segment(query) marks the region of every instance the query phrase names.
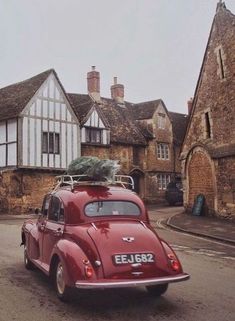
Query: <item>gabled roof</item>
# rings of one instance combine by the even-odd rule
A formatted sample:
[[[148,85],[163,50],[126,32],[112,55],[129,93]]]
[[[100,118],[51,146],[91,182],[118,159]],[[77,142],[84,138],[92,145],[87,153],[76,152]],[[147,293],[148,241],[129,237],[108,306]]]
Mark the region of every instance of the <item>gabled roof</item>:
[[[222,25],[224,20],[225,21],[230,21],[231,23],[231,28],[235,28],[235,16],[231,11],[227,9],[225,3],[220,0],[217,4],[216,13],[213,19],[207,43],[202,62],[194,94],[194,96],[192,104],[192,108],[188,122],[187,128],[185,134],[181,150],[182,151],[183,146],[191,125],[192,119],[195,111],[195,107],[197,104],[198,96],[200,91],[203,75],[204,70],[206,65],[207,55],[211,41],[212,35],[213,30],[215,25],[220,22]],[[224,35],[221,35],[222,40]]]
[[[122,106],[116,103],[111,99],[105,98],[103,101],[102,111],[107,119],[110,125],[111,129],[111,141],[125,144],[140,145],[146,145],[146,141],[139,128],[138,128],[133,120],[132,115],[129,110],[125,104]]]
[[[92,108],[95,108],[99,116],[102,120],[104,124],[106,127],[110,127],[110,126],[107,120],[103,114],[99,104],[95,103],[91,97],[87,94],[82,94],[68,93],[67,95],[72,103],[73,109],[76,115],[79,120],[81,125],[82,125],[86,122],[92,111]]]
[[[85,94],[81,94],[69,93],[67,95],[72,103],[74,111],[80,122],[81,123],[82,123],[86,116],[88,112],[89,112],[93,105],[94,104],[92,99],[89,95]]]
[[[188,120],[189,119],[188,115],[174,112],[168,112],[169,116],[172,123],[173,135],[175,144],[180,145],[183,143],[184,136],[187,128]]]
[[[160,99],[157,100],[144,102],[136,104],[131,104],[128,106],[131,111],[133,115],[133,118],[137,120],[151,119],[153,116],[160,103],[162,104],[165,109],[167,109],[166,108],[163,101]]]
[[[55,73],[53,69],[50,69],[31,78],[11,85],[0,89],[0,120],[3,120],[16,117],[20,114],[30,100],[35,94],[40,87],[47,78],[51,72]]]
[[[136,124],[137,126],[140,130],[142,134],[145,138],[146,140],[150,140],[155,138],[154,133],[153,135],[152,125],[150,129],[149,125],[143,122],[140,122],[136,121]]]
[[[122,106],[116,103],[111,99],[105,98],[101,98],[101,102],[99,104],[94,102],[89,95],[73,94],[68,94],[73,106],[75,113],[79,119],[81,123],[84,123],[84,120],[91,109],[94,105],[97,111],[101,118],[105,123],[111,130],[110,135],[110,139],[112,143],[117,143],[137,145],[146,145],[146,141],[144,137],[139,129],[133,121],[132,116],[129,110],[125,104]]]

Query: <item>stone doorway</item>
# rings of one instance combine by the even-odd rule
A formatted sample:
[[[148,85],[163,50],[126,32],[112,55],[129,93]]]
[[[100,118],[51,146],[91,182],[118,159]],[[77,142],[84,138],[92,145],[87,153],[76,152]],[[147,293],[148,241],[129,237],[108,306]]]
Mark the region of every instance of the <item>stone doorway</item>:
[[[137,169],[136,169],[132,171],[131,171],[129,175],[133,178],[134,184],[134,190],[140,197],[144,197],[144,173],[141,171]]]

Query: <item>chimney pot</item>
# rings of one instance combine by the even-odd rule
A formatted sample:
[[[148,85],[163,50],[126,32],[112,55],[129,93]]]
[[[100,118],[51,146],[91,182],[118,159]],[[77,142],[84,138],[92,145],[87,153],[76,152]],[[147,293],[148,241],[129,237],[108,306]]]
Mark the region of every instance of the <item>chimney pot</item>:
[[[90,68],[92,69],[91,71],[87,73],[87,83],[88,93],[95,101],[100,102],[100,73],[94,69],[97,67],[93,66]]]
[[[124,104],[124,85],[120,84],[117,83],[117,77],[114,77],[114,83],[111,87],[110,90],[111,88],[111,95],[112,99],[113,99],[117,102],[115,103]]]
[[[192,97],[188,100],[187,105],[188,103],[188,115],[190,115],[192,110],[193,102],[193,98]]]

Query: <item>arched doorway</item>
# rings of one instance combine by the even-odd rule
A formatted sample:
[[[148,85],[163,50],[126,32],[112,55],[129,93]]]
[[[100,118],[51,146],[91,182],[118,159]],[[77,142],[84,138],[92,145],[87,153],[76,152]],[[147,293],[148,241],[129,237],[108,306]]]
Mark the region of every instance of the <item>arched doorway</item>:
[[[195,198],[199,194],[204,194],[206,201],[206,215],[209,212],[213,213],[215,210],[215,190],[214,177],[213,162],[207,152],[201,147],[196,147],[190,154],[188,159],[187,174],[187,205],[192,208]]]

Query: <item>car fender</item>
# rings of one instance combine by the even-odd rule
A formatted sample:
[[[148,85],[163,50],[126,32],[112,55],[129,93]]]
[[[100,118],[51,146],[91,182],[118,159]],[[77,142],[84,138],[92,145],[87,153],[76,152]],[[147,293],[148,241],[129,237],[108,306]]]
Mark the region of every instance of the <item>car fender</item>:
[[[61,239],[55,246],[52,252],[51,258],[50,269],[50,275],[52,271],[54,266],[54,258],[57,256],[63,264],[65,272],[65,281],[68,286],[73,286],[77,280],[86,280],[85,270],[85,266],[89,261],[86,255],[83,251],[78,244],[71,240]],[[94,280],[94,273],[93,278]]]

